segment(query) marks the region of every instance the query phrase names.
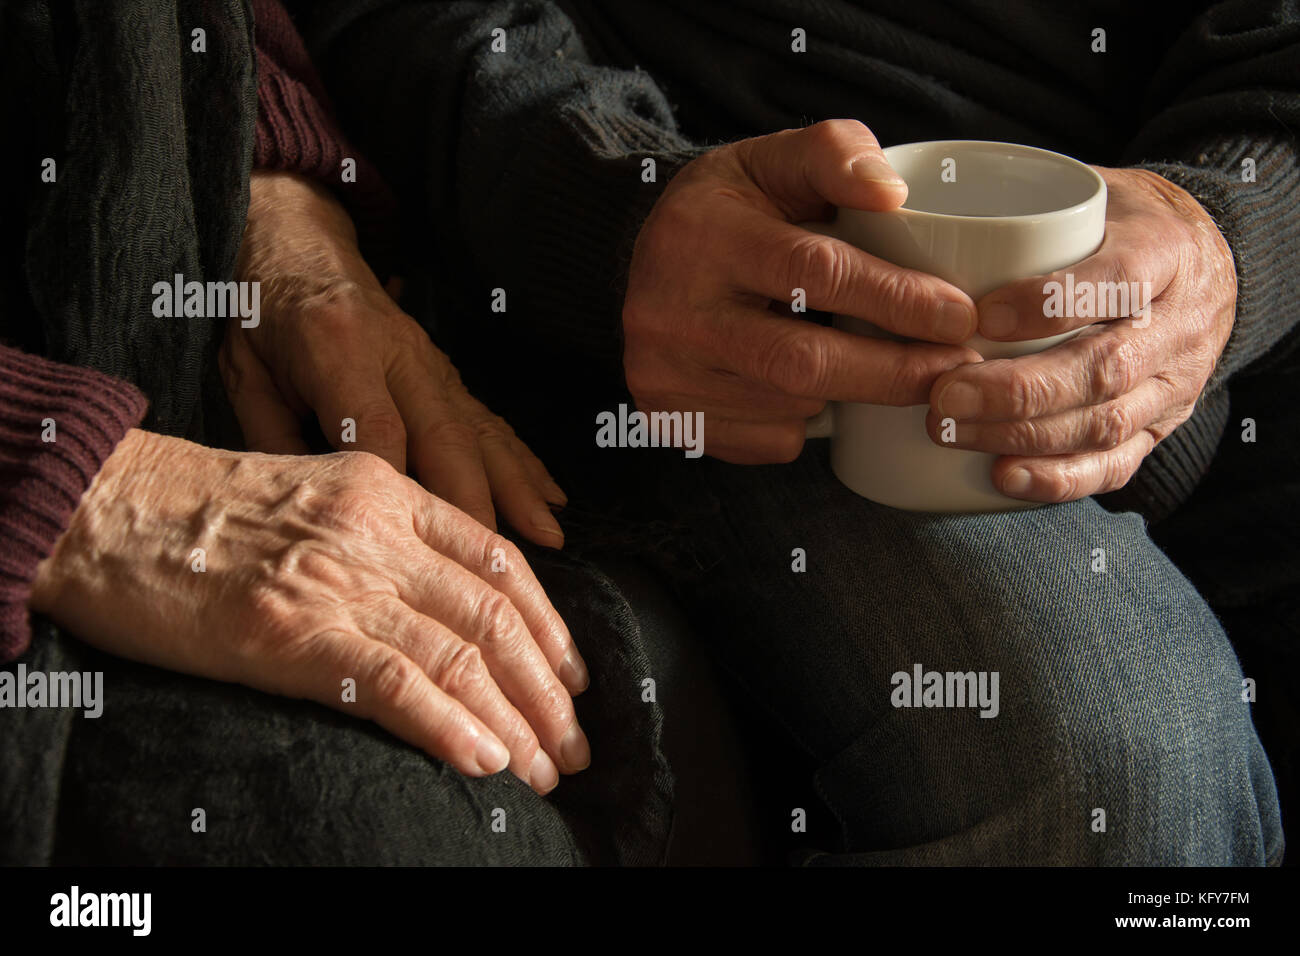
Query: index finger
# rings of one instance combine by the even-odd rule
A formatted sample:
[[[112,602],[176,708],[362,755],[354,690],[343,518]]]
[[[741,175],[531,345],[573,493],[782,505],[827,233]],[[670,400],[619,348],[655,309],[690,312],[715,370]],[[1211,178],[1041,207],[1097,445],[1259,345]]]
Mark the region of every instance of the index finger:
[[[1185,350],[1186,333],[1177,332],[1174,322],[1162,325],[1163,334],[1151,335],[1149,330],[1129,328],[1123,323],[1106,323],[1043,351],[1015,358],[991,360],[941,377],[934,383],[932,407],[937,415],[960,421],[1023,421],[1109,401],[1127,394],[1166,367],[1173,356]]]
[[[449,401],[444,390],[435,383],[433,369],[403,355],[389,373],[388,382],[395,403],[408,427],[410,457],[419,481],[436,495],[449,501],[491,530],[496,530],[496,518],[489,480],[476,429],[462,418]]]
[[[730,279],[736,288],[789,304],[797,289],[804,290],[808,307],[854,316],[908,338],[947,343],[963,343],[975,333],[977,317],[974,301],[957,287],[933,275],[897,266],[839,239],[773,218],[751,208],[742,208],[719,222],[732,233],[733,248],[749,253],[732,257]]]
[[[298,385],[299,390],[316,415],[323,434],[336,450],[370,452],[385,460],[402,475],[406,469],[406,432],[403,420],[389,392],[382,363],[370,347],[356,342],[316,336],[308,349],[315,352],[313,360],[304,365],[306,371]]]
[[[1164,292],[1178,271],[1178,244],[1150,241],[1146,234],[1125,227],[1122,223],[1110,223],[1102,245],[1091,257],[1051,273],[1014,281],[985,295],[978,303],[981,335],[993,340],[1020,340],[1048,337],[1102,321],[1135,317],[1134,322],[1150,321],[1148,310],[1152,302]]]
[[[961,365],[982,360],[978,352],[964,346],[901,342],[855,334],[797,319],[782,318],[759,308],[739,308],[717,316],[713,363],[753,382],[765,384],[789,395],[806,398],[900,406],[927,403],[931,384],[940,374]]]

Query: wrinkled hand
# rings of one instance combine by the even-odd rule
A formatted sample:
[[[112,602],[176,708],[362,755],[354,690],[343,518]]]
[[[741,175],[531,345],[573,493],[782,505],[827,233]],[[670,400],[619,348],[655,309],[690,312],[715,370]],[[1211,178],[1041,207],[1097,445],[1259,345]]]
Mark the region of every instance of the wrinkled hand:
[[[1059,503],[1123,487],[1155,446],[1189,417],[1228,340],[1235,316],[1236,276],[1233,255],[1208,213],[1185,190],[1144,169],[1099,169],[1108,186],[1106,236],[1100,249],[1086,260],[1051,275],[1017,281],[988,294],[979,303],[980,333],[993,340],[1034,339],[1081,328],[1097,319],[1044,317],[1045,283],[1073,274],[1075,283],[1150,282],[1150,314],[1104,320],[1070,340],[1038,354],[965,366],[942,375],[932,386],[928,428],[936,443],[998,454],[993,481],[1007,495],[1029,500]],[[955,442],[943,442],[943,418],[955,419]],[[1134,316],[1149,303],[1140,296],[1128,311]]]
[[[369,454],[353,453],[298,457],[225,452],[133,429],[98,473],[51,556],[39,566],[30,605],[105,652],[169,669],[311,700],[379,723],[395,735],[475,777],[509,768],[543,794],[556,786],[558,769],[571,774],[589,765],[590,752],[569,696],[587,686],[586,668],[564,624],[516,547]],[[345,679],[355,680],[355,703],[345,698]]]
[[[805,421],[832,400],[904,405],[925,403],[934,379],[946,370],[981,357],[971,349],[951,344],[907,344],[858,336],[791,317],[793,290],[804,289],[808,308],[855,315],[906,337],[938,343],[961,343],[975,332],[975,304],[960,290],[933,276],[892,265],[839,240],[800,228],[794,223],[829,218],[835,205],[865,210],[889,210],[903,203],[907,188],[888,165],[873,134],[856,120],[834,120],[730,144],[699,157],[675,175],[639,232],[630,268],[623,314],[626,382],[641,411],[703,412],[705,453],[736,463],[785,462],[797,457],[804,443]],[[768,307],[785,306],[784,317]]]
[[[424,330],[388,296],[360,255],[351,221],[342,207],[319,186],[295,174],[257,171],[251,176],[249,213],[236,278],[261,282],[261,322],[252,329],[230,322],[220,358],[224,382],[250,450],[274,453],[306,453],[300,426],[303,415],[314,413],[326,438],[340,451],[370,451],[404,474],[408,469],[427,488],[495,531],[496,509],[520,533],[538,544],[560,548],[564,537],[548,505],[562,506],[567,499],[545,468],[507,424],[469,394],[449,359],[432,344]],[[355,443],[344,443],[343,419],[355,421]]]

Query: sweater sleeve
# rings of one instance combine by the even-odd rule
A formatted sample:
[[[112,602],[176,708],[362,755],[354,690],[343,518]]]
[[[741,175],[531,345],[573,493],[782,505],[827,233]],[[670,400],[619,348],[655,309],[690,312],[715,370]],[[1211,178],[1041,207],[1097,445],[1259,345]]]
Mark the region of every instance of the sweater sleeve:
[[[82,496],[120,440],[143,419],[147,399],[133,385],[88,369],[60,364],[0,345],[0,540],[5,541],[0,553],[0,663],[12,660],[24,652],[30,641],[28,603],[38,564],[52,553]]]
[[[333,117],[330,100],[311,62],[295,24],[279,0],[254,0],[255,38],[258,75],[258,109],[255,129],[254,168],[296,172],[320,181],[340,198],[354,221],[363,250],[378,273],[396,266],[394,244],[397,215],[395,199],[375,167],[350,144]],[[344,162],[350,158],[356,167],[345,179]]]
[[[1267,0],[1250,4],[1232,0],[1216,5],[1195,20],[1170,49],[1153,80],[1146,101],[1147,119],[1125,154],[1128,164],[1156,171],[1194,196],[1216,221],[1234,255],[1238,280],[1237,321],[1206,391],[1214,390],[1232,375],[1255,363],[1295,332],[1300,313],[1294,306],[1300,289],[1300,157],[1295,131],[1300,129],[1300,20],[1288,0]]]
[[[555,348],[590,361],[621,379],[621,291],[631,247],[640,225],[673,172],[704,150],[681,135],[665,96],[647,73],[594,65],[574,25],[557,4],[508,2],[412,3],[396,0],[305,4],[299,19],[309,47],[347,125],[402,196],[419,200],[425,214],[451,238],[438,253],[489,283],[481,301],[488,303],[490,287],[507,289],[511,311],[527,309],[527,324]],[[655,160],[652,179],[645,160]]]

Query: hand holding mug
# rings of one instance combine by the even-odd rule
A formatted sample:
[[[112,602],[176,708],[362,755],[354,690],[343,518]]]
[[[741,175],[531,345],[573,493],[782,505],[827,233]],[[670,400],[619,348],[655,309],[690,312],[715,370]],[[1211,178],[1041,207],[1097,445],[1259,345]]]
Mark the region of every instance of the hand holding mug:
[[[941,376],[933,387],[927,429],[938,442],[943,417],[955,419],[950,446],[1001,455],[993,468],[993,481],[1007,495],[1042,502],[1066,501],[1119,488],[1127,482],[1153,448],[1189,417],[1228,339],[1235,316],[1236,274],[1232,253],[1208,213],[1184,190],[1148,170],[1098,168],[1110,194],[1105,241],[1093,256],[1060,271],[1010,283],[980,298],[980,334],[1001,342],[1055,335],[1089,324],[1092,318],[1049,317],[1044,310],[1044,285],[1073,276],[1072,283],[1149,283],[1150,300],[1130,302],[1130,314],[1149,309],[1137,322],[1114,316],[1045,353],[967,366]]]
[[[1067,156],[1027,146],[979,141],[935,141],[890,147],[883,153],[910,185],[906,206],[889,210],[840,209],[833,223],[805,223],[814,232],[832,235],[895,264],[939,276],[975,299],[1008,282],[1070,265],[1095,253],[1104,237],[1107,189],[1098,172]],[[961,512],[1012,510],[1037,504],[1005,496],[992,482],[995,455],[956,448],[953,436],[955,422],[945,414],[927,416],[925,403],[897,409],[870,403],[836,403],[833,416],[815,421],[809,431],[831,435],[831,468],[844,484],[863,496],[891,506],[913,510]],[[1075,334],[1071,328],[1045,337],[997,341],[975,334],[965,344],[987,360],[1009,359],[1047,350]],[[890,331],[851,315],[836,314],[836,327],[867,337],[890,337]],[[941,377],[952,382],[960,369]]]
[[[704,412],[706,454],[736,463],[785,462],[796,458],[804,445],[806,422],[832,400],[906,406],[926,402],[933,382],[942,372],[979,359],[979,354],[958,344],[974,335],[977,317],[972,298],[942,279],[883,261],[843,241],[800,228],[796,222],[830,218],[833,208],[894,209],[906,199],[907,188],[887,163],[873,134],[858,121],[835,120],[726,145],[693,161],[674,177],[641,229],[633,253],[623,314],[626,381],[641,411]],[[770,302],[788,304],[803,289],[808,308],[854,315],[916,341],[900,342],[866,338],[773,312]]]

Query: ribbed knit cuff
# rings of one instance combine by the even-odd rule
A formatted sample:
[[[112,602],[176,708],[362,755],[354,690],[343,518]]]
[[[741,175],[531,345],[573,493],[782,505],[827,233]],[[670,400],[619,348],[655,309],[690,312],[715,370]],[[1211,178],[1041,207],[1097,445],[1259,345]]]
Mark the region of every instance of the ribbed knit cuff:
[[[1192,416],[1156,447],[1127,485],[1121,489],[1097,497],[1110,510],[1130,510],[1140,512],[1151,524],[1163,520],[1188,498],[1209,468],[1226,428],[1229,412],[1229,396],[1226,388],[1217,388],[1203,393]]]
[[[0,538],[5,544],[0,550],[0,661],[9,661],[24,652],[30,641],[28,602],[39,563],[51,554],[86,489],[120,440],[143,419],[147,403],[143,394],[128,383],[87,369],[59,364],[0,345]]]
[[[1300,161],[1295,140],[1284,135],[1240,135],[1215,138],[1185,145],[1176,151],[1184,161],[1145,161],[1134,164],[1157,173],[1191,193],[1213,218],[1234,254],[1238,281],[1236,319],[1232,334],[1207,387],[1208,392],[1262,357],[1297,326],[1300,316],[1300,220],[1296,204],[1300,189]]]

